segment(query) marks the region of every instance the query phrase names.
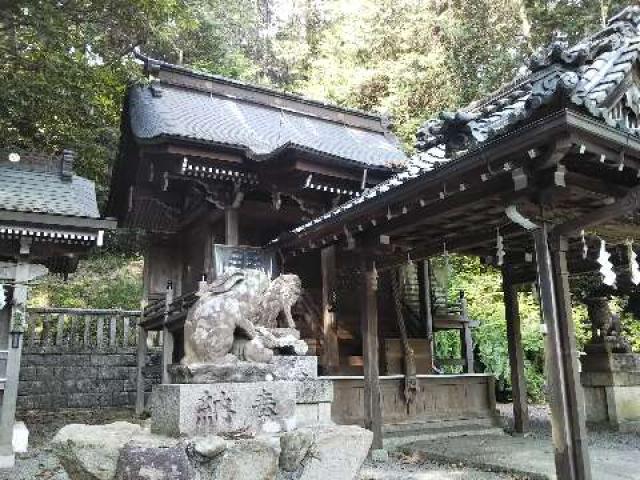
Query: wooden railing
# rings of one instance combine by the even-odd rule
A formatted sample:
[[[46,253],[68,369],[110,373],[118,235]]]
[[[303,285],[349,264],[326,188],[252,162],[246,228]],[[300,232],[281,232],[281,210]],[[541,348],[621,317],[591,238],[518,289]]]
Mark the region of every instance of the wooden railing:
[[[106,349],[135,347],[137,343],[137,328],[140,318],[140,311],[134,310],[87,309],[65,308],[29,308],[27,318],[27,328],[24,338],[24,348],[40,348],[51,347],[71,349]]]

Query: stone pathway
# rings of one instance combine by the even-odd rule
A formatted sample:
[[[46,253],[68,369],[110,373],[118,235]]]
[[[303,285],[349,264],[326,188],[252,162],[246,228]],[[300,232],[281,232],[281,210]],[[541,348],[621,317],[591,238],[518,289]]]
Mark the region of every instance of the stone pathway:
[[[407,453],[423,455],[426,459],[456,464],[462,464],[482,470],[491,470],[505,472],[534,479],[556,478],[551,439],[548,407],[535,407],[531,408],[532,432],[526,437],[506,435],[487,435],[449,438],[430,441],[417,442],[402,449]],[[589,436],[589,448],[594,479],[603,480],[640,480],[640,434],[622,434],[603,429],[593,429]],[[509,406],[500,406],[507,419],[507,430],[511,423]]]

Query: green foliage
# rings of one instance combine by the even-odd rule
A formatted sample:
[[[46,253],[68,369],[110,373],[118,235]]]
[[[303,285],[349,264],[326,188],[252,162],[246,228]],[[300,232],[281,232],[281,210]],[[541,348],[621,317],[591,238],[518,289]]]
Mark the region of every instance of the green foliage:
[[[537,48],[548,43],[554,30],[566,31],[571,42],[602,26],[607,17],[626,6],[637,2],[614,0],[325,0],[79,0],[0,0],[0,145],[54,152],[67,147],[79,151],[78,172],[96,181],[100,200],[106,199],[110,165],[117,150],[122,99],[128,82],[139,80],[140,69],[129,55],[136,46],[155,56],[176,63],[183,63],[214,73],[274,85],[347,106],[390,112],[395,119],[396,131],[410,151],[418,124],[442,110],[458,108],[487,94],[514,76],[525,58]],[[137,308],[141,293],[141,262],[137,256],[144,239],[136,232],[117,233],[108,253],[87,259],[67,282],[49,277],[36,288],[31,303],[39,305],[105,308]],[[499,273],[467,258],[453,257],[453,292],[465,290],[472,316],[482,322],[474,333],[482,363],[506,386],[509,381],[509,364],[506,349],[506,330]],[[544,379],[543,340],[539,326],[539,307],[532,292],[519,292],[529,396],[540,401]],[[640,311],[638,293],[617,304],[627,312],[626,328],[636,349],[640,349],[640,323],[630,315]],[[459,340],[453,334],[438,334],[438,356],[459,356]],[[574,312],[578,345],[584,345],[586,309],[576,304]],[[579,299],[590,287],[584,283],[574,286]],[[593,276],[587,283],[600,283]]]
[[[142,259],[138,257],[131,257],[113,254],[98,254],[82,261],[76,273],[70,275],[66,281],[60,277],[51,275],[44,278],[31,292],[29,302],[31,306],[50,306],[76,308],[98,308],[111,309],[115,308],[130,309],[139,309],[142,296]]]

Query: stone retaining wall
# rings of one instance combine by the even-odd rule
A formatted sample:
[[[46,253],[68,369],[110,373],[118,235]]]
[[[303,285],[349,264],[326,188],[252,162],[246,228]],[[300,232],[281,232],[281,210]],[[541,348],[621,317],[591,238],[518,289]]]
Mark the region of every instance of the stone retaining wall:
[[[131,407],[135,406],[136,388],[136,348],[117,348],[74,351],[68,348],[62,349],[43,347],[23,350],[18,393],[18,410],[54,410],[64,408],[80,408]],[[160,371],[161,353],[153,348],[147,356],[147,365],[143,371],[145,375],[146,390],[150,392],[153,384],[160,383]]]

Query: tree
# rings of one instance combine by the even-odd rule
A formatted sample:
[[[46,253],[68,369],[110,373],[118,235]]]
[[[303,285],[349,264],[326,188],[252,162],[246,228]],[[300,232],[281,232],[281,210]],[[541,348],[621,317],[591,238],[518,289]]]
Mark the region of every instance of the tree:
[[[125,86],[137,70],[127,56],[135,46],[143,44],[162,30],[174,18],[181,14],[183,5],[177,0],[163,0],[152,2],[145,0],[74,0],[54,2],[46,0],[20,0],[5,5],[1,12],[0,23],[0,139],[1,145],[53,152],[69,147],[78,151],[80,159],[77,171],[97,181],[99,196],[104,197],[108,176],[108,164],[117,147],[119,118]]]

